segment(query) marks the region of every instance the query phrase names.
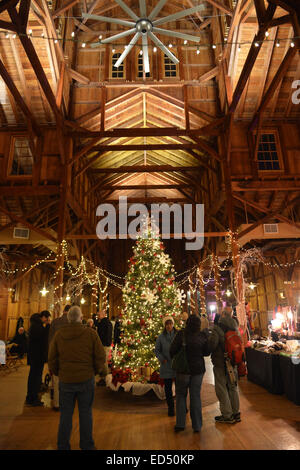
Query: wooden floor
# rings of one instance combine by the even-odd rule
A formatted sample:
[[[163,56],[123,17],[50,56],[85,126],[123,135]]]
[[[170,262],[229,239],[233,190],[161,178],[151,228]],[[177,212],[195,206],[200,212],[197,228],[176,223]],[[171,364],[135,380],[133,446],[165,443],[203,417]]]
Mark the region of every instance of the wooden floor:
[[[207,368],[202,390],[203,414],[203,427],[200,434],[194,434],[191,427],[190,417],[188,416],[186,429],[183,433],[175,434],[173,430],[176,418],[169,418],[166,414],[166,405],[151,394],[141,397],[135,397],[124,392],[115,393],[103,387],[96,387],[94,407],[94,438],[97,449],[114,450],[140,450],[145,449],[162,450],[196,450],[200,449],[207,450],[269,450],[273,449],[300,450],[300,408],[282,396],[274,396],[243,378],[240,382],[240,391],[242,422],[233,425],[215,424],[214,416],[219,413],[218,404],[214,391],[212,369],[208,359]],[[32,408],[24,406],[26,391],[28,367],[24,365],[17,371],[0,377],[0,450],[56,450],[56,437],[59,419],[59,414],[51,409],[49,393],[44,394],[42,398],[46,405],[44,408]],[[72,449],[79,449],[78,421],[77,410],[75,410],[71,443]]]

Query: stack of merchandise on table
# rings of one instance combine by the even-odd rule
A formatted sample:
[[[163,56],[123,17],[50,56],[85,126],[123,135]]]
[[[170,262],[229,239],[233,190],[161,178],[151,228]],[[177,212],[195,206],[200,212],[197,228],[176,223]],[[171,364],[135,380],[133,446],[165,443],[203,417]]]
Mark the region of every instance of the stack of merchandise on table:
[[[296,357],[296,356],[300,358],[300,341],[296,340],[288,340],[284,338],[280,338],[279,340],[275,341],[274,340],[256,335],[252,339],[252,341],[249,341],[248,346],[254,349],[260,350],[267,353],[274,354],[279,354],[287,356]]]

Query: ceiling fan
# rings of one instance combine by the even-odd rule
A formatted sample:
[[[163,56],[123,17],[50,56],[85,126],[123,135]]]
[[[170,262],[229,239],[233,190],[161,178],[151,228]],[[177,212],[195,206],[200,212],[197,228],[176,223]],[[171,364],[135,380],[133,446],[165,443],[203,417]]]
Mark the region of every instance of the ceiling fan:
[[[126,20],[83,13],[83,18],[94,19],[104,22],[113,23],[129,27],[130,29],[104,39],[99,42],[92,43],[91,47],[97,47],[103,44],[110,43],[127,36],[134,34],[134,36],[114,65],[117,69],[122,63],[131,50],[137,42],[140,37],[142,37],[142,44],[143,66],[145,74],[150,72],[148,44],[148,38],[152,40],[175,64],[180,63],[178,59],[158,38],[154,33],[183,39],[195,42],[200,42],[200,37],[164,29],[158,27],[159,25],[182,18],[206,8],[203,4],[157,19],[155,19],[160,11],[168,0],[160,0],[152,11],[147,15],[146,0],[139,0],[140,13],[140,17],[135,14],[122,0],[114,0],[134,21],[130,21]]]

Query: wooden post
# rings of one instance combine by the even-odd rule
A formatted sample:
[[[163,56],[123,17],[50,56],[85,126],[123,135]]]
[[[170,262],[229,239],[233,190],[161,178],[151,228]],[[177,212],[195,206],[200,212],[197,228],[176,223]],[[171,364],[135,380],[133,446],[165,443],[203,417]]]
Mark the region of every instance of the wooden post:
[[[58,222],[57,241],[58,244],[57,251],[56,274],[57,272],[55,290],[58,301],[55,305],[53,315],[54,319],[62,313],[63,291],[63,281],[64,255],[62,247],[62,241],[64,240],[66,233],[67,207],[67,202],[68,188],[70,187],[71,179],[71,167],[70,163],[73,149],[73,142],[71,138],[65,139],[62,144],[65,148],[65,154],[66,160],[62,168],[60,191],[59,214]]]
[[[101,89],[101,116],[100,131],[103,132],[105,131],[105,113],[106,95],[106,88],[104,85]]]
[[[183,89],[184,93],[184,102],[185,120],[185,124],[186,130],[189,130],[190,128],[189,109],[188,100],[188,92],[187,85],[184,85]]]

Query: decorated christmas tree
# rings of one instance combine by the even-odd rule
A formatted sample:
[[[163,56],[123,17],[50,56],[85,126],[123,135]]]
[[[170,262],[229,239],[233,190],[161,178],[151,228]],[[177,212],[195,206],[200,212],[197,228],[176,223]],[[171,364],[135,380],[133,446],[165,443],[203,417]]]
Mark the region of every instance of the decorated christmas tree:
[[[158,377],[159,363],[154,352],[156,339],[163,329],[162,319],[166,316],[173,316],[176,328],[181,328],[183,324],[181,319],[182,305],[184,294],[178,288],[175,281],[175,271],[168,254],[164,253],[164,246],[156,230],[151,231],[151,227],[147,227],[137,240],[133,250],[133,256],[129,261],[129,271],[126,277],[123,292],[123,301],[125,309],[123,314],[121,340],[114,361],[114,372],[122,382],[126,380],[145,382],[149,381],[149,369],[153,377]]]

